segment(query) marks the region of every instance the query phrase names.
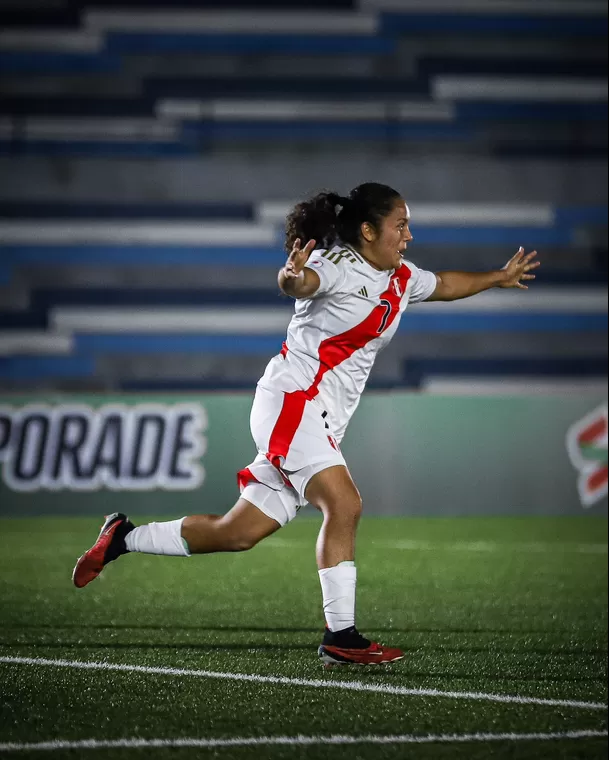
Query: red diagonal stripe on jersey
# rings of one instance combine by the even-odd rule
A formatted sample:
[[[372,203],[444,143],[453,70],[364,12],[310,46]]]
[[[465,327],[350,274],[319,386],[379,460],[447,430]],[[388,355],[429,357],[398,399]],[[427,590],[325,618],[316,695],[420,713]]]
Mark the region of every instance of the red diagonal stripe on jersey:
[[[380,304],[375,306],[366,319],[348,331],[322,341],[319,348],[320,367],[312,384],[307,391],[297,391],[284,394],[282,409],[270,437],[267,458],[277,468],[288,485],[290,484],[282,470],[283,462],[287,457],[290,447],[303,416],[306,403],[318,394],[318,387],[325,374],[353,355],[355,351],[363,347],[372,340],[379,337],[378,330],[386,313],[386,307]],[[391,303],[391,312],[385,323],[385,330],[390,326],[399,312],[400,302],[412,273],[404,263],[391,279],[388,288],[378,299]],[[399,282],[401,295],[398,296],[393,286],[395,279]]]
[[[259,482],[253,474],[249,468],[244,468],[237,473],[237,479],[239,490],[241,491],[249,484],[255,482]]]
[[[602,417],[594,422],[578,434],[577,439],[579,443],[591,443],[606,432],[607,428],[607,420]]]
[[[385,306],[381,304],[375,306],[366,319],[351,329],[336,336],[328,338],[321,342],[318,353],[320,366],[313,382],[307,392],[308,398],[314,398],[318,393],[318,387],[326,372],[330,371],[354,354],[357,350],[362,348],[373,339],[380,337],[378,331],[385,314]],[[386,322],[384,331],[390,326],[399,312],[401,297],[397,295],[392,285],[395,279],[399,281],[401,295],[405,293],[407,284],[412,273],[404,263],[391,279],[388,288],[378,299],[391,303],[391,312]]]
[[[281,458],[286,459],[291,444],[302,419],[308,397],[305,391],[301,390],[289,393],[284,393],[283,405],[270,437],[267,456],[269,460],[279,471],[286,482],[291,485],[281,470],[282,464]]]

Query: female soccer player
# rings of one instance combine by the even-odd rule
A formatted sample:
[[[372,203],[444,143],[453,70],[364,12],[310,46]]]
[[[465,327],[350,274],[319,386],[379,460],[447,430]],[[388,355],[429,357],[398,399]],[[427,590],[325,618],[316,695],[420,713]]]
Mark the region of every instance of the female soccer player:
[[[480,273],[423,271],[402,258],[411,239],[409,208],[398,192],[382,184],[366,183],[352,190],[347,198],[327,191],[297,205],[287,217],[287,263],[277,274],[280,289],[297,301],[281,352],[271,359],[257,387],[249,423],[259,453],[252,463],[237,474],[242,496],[225,515],[199,515],[136,527],[120,512],[107,517],[96,543],[78,560],[72,577],[75,585],[82,588],[95,578],[109,562],[128,552],[188,556],[192,554],[247,550],[293,519],[301,506],[309,502],[321,511],[323,520],[316,548],[326,627],[319,654],[325,665],[386,663],[401,659],[404,652],[366,640],[355,627],[355,536],[363,505],[339,447],[351,416],[356,409],[377,353],[390,341],[409,302],[432,300],[450,301],[465,298],[494,287],[523,288],[537,266],[536,251],[525,255],[522,247],[502,270]]]

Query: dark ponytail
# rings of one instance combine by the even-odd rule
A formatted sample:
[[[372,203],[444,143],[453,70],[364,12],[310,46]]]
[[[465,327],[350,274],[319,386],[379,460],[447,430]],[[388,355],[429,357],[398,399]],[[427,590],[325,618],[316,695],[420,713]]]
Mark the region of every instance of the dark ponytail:
[[[309,239],[316,239],[318,247],[330,247],[338,240],[339,236],[337,229],[338,215],[340,208],[349,201],[334,192],[324,191],[305,201],[298,203],[289,214],[286,221],[286,250],[291,250],[295,240],[299,238],[303,246]]]
[[[366,183],[354,188],[346,198],[334,192],[324,191],[295,206],[288,216],[286,222],[286,249],[290,251],[296,239],[300,239],[303,246],[309,239],[315,239],[319,248],[332,246],[340,240],[358,249],[361,242],[361,225],[366,222],[378,229],[384,217],[390,214],[401,195],[391,187],[377,183]]]

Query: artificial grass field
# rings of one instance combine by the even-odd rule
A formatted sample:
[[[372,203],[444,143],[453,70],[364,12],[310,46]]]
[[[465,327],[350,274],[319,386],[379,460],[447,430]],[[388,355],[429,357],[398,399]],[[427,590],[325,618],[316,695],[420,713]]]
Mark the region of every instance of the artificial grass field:
[[[405,649],[407,658],[384,669],[353,667],[324,670],[315,655],[323,627],[314,545],[320,520],[303,516],[248,553],[178,558],[129,555],[108,566],[100,578],[81,591],[71,585],[73,562],[97,537],[100,519],[0,519],[0,659],[0,753],[8,757],[177,758],[365,758],[606,758],[607,738],[516,739],[461,741],[454,737],[417,745],[401,741],[328,745],[329,736],[434,736],[442,734],[540,734],[606,730],[607,670],[607,520],[598,518],[447,519],[363,518],[358,541],[358,625],[365,634]],[[313,744],[204,747],[128,747],[6,751],[6,745],[55,740],[188,739],[295,737],[316,737]],[[211,671],[217,676],[75,668],[74,661]],[[489,694],[596,703],[596,707],[491,701]],[[451,692],[444,696],[372,692],[373,685]],[[234,673],[317,681],[323,684],[237,680]],[[67,661],[71,666],[5,661],[8,657]],[[462,693],[481,693],[477,700]],[[355,689],[338,688],[349,681]]]

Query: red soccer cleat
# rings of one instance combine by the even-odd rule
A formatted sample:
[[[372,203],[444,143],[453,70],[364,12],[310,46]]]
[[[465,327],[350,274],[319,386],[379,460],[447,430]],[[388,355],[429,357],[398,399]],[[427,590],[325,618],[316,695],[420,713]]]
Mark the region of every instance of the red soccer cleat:
[[[323,641],[319,648],[318,653],[325,667],[329,668],[338,665],[356,664],[361,665],[370,665],[385,664],[397,661],[404,657],[404,652],[399,649],[386,647],[366,639],[354,628],[343,631],[333,632],[326,629]]]
[[[127,516],[121,513],[114,513],[106,517],[97,540],[89,550],[78,559],[73,571],[72,578],[74,585],[78,588],[83,588],[100,574],[105,565],[128,552],[125,543],[125,536],[135,527],[129,520]]]

